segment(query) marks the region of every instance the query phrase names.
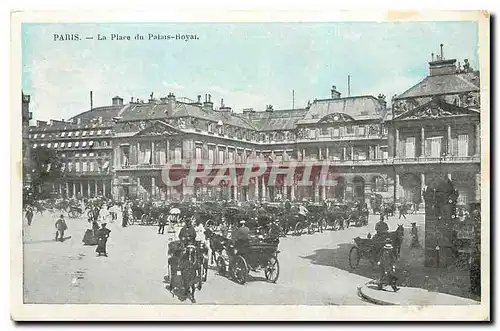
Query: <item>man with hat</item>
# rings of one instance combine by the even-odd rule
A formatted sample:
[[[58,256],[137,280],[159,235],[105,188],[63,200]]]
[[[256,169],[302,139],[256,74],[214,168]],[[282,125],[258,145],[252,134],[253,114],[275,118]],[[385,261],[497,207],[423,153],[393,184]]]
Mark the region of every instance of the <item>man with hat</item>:
[[[184,226],[181,229],[179,233],[179,240],[180,240],[185,244],[192,244],[195,242],[196,238],[196,231],[194,227],[193,226],[191,219],[187,218],[186,217]]]
[[[55,225],[56,231],[56,235],[55,240],[58,241],[63,242],[64,237],[64,233],[67,228],[68,228],[64,218],[64,216],[65,215],[61,214],[59,219],[56,221]]]
[[[379,222],[376,223],[375,228],[376,233],[373,238],[374,240],[378,240],[382,239],[386,237],[389,230],[389,228],[383,217],[381,217]]]
[[[247,243],[249,239],[249,235],[250,231],[248,227],[246,226],[246,222],[243,220],[240,221],[240,226],[235,232],[232,238],[232,240],[236,243]]]
[[[395,256],[394,256],[392,243],[390,238],[387,238],[384,245],[382,254],[380,260],[377,264],[380,268],[381,274],[378,285],[378,289],[382,290],[385,285],[390,285],[395,292],[399,291],[399,289],[396,285],[397,278],[395,274]]]

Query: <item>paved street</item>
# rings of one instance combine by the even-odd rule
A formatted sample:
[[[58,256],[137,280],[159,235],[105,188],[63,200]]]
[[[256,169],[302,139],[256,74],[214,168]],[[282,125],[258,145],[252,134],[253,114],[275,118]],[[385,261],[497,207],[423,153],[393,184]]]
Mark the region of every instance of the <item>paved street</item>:
[[[84,246],[81,239],[88,224],[83,218],[67,220],[69,229],[65,235],[68,239],[61,243],[54,240],[56,214],[47,213],[42,216],[36,214],[32,227],[24,226],[24,297],[26,303],[88,303],[191,304],[190,300],[182,300],[168,291],[163,280],[165,274],[167,235],[158,235],[156,227],[134,226],[123,228],[118,224],[107,224],[112,231],[108,244],[109,258],[96,257],[95,246]],[[281,238],[279,250],[280,275],[277,284],[267,283],[262,275],[251,273],[252,277],[248,283],[241,285],[219,275],[211,269],[202,290],[195,293],[197,304],[258,304],[359,305],[368,304],[357,297],[357,287],[370,280],[362,272],[351,273],[348,263],[348,254],[353,238],[359,235],[365,237],[368,232],[374,233],[374,225],[379,216],[370,216],[369,226],[360,228],[352,227],[342,231],[330,231],[297,237]],[[405,223],[405,227],[409,227],[411,221],[423,222],[423,216],[412,215]],[[388,223],[392,231],[396,227],[398,220],[392,217]]]

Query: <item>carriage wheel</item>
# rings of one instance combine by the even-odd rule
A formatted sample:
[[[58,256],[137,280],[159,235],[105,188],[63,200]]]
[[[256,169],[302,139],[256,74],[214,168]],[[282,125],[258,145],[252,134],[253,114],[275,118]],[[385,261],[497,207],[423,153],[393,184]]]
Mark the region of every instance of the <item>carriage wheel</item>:
[[[227,268],[224,258],[221,256],[219,256],[216,261],[217,269],[219,274],[223,276],[225,276],[226,272],[226,268]]]
[[[199,280],[197,286],[198,290],[200,290],[202,289],[202,285],[203,277],[204,267],[203,263],[200,263],[199,270]]]
[[[355,246],[351,248],[349,252],[349,264],[351,268],[355,268],[359,266],[360,259],[360,255],[359,248]]]
[[[144,213],[141,217],[141,225],[143,225],[147,224],[147,220],[148,216],[145,214]]]
[[[237,256],[234,261],[234,263],[232,269],[233,277],[238,283],[242,285],[245,284],[249,270],[247,264],[245,260],[242,256]]]
[[[206,257],[205,259],[204,257],[203,264],[203,275],[202,273],[203,277],[203,282],[205,282],[207,281],[208,273],[208,257]]]
[[[303,231],[303,227],[302,222],[298,222],[295,227],[294,232],[294,233],[296,236],[300,236],[301,235]]]
[[[169,258],[167,270],[168,274],[167,274],[169,285],[169,290],[172,291],[173,291],[173,278],[174,280],[172,269],[172,265],[170,260]]]
[[[321,219],[320,226],[321,232],[326,231],[328,226],[328,224],[326,220],[324,218],[322,221]]]
[[[271,256],[266,267],[265,272],[265,276],[268,281],[273,283],[277,283],[276,282],[279,276],[279,264],[278,260],[275,256]]]

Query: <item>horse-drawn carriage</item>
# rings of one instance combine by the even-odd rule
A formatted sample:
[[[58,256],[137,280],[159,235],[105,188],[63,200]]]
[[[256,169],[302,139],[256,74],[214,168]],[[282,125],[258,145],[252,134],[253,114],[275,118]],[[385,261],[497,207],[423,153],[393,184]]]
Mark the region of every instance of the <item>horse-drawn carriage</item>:
[[[402,224],[399,224],[396,230],[372,237],[363,238],[359,237],[354,238],[355,245],[349,250],[349,264],[351,268],[355,268],[359,266],[361,258],[369,260],[372,265],[379,261],[385,242],[389,238],[393,246],[394,256],[399,257],[402,242],[404,234],[404,229]]]
[[[167,275],[164,280],[169,283],[169,289],[172,293],[176,289],[183,290],[185,294],[194,300],[194,294],[196,289],[201,290],[204,282],[207,280],[208,268],[208,248],[201,242],[196,242],[192,244],[186,244],[179,240],[169,242],[168,247],[168,256]]]
[[[225,242],[226,246],[223,252],[217,259],[217,266],[219,274],[229,276],[237,282],[243,284],[247,281],[250,271],[263,271],[267,281],[275,283],[279,276],[278,248],[279,240],[275,239],[265,239],[261,236],[251,239],[249,243],[240,245],[237,247],[229,240]]]

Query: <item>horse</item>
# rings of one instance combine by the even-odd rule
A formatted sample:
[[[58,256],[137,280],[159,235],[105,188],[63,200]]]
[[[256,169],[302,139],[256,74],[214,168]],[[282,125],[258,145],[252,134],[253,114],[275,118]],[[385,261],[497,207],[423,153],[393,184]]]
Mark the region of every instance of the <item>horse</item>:
[[[197,280],[198,266],[200,262],[199,257],[197,253],[196,246],[192,245],[187,245],[186,249],[180,260],[180,265],[181,277],[185,294],[188,297],[193,301],[195,301],[194,297],[196,280]]]
[[[391,232],[389,232],[389,237],[391,240],[392,244],[394,248],[394,252],[396,257],[399,258],[402,244],[404,236],[404,229],[403,224],[398,224],[398,225],[395,231]]]
[[[227,240],[226,238],[218,234],[217,234],[209,229],[205,229],[205,237],[209,240],[211,253],[210,256],[210,262],[211,266],[216,260],[217,262],[217,255],[220,255],[225,248],[225,243]]]

